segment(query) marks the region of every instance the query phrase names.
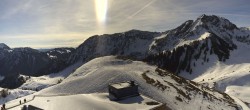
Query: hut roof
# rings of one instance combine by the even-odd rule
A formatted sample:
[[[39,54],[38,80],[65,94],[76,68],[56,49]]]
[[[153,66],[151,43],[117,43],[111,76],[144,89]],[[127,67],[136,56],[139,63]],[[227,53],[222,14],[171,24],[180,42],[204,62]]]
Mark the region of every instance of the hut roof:
[[[127,88],[128,87],[132,86],[131,82],[132,83],[131,81],[125,81],[127,82],[123,82],[111,84],[109,85],[117,89]]]

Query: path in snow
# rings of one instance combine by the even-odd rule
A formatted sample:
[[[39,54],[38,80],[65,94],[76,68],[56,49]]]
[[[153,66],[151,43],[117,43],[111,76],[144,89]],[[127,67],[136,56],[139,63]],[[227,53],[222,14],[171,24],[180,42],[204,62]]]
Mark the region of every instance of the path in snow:
[[[137,109],[150,110],[156,107],[161,106],[161,103],[160,103],[153,105],[148,104],[146,103],[153,102],[157,102],[153,100],[144,96],[139,96],[133,97],[119,101],[110,101],[107,93],[101,93],[99,94],[79,94],[75,95],[57,96],[37,96],[32,100],[24,104],[27,105],[31,105],[47,110],[96,110],[118,110],[116,109],[123,110],[128,110],[126,109],[132,110]],[[23,105],[19,106],[15,106],[14,108],[11,108],[11,110],[20,110],[20,109]]]
[[[248,106],[243,102],[239,99],[238,98],[231,95],[229,96],[234,99],[237,104],[241,106],[242,110],[250,110]]]

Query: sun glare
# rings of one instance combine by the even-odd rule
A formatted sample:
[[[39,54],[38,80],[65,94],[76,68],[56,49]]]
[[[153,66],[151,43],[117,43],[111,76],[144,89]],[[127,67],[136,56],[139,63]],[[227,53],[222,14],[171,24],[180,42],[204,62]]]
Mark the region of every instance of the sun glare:
[[[106,17],[108,5],[108,0],[95,0],[95,4],[96,18],[99,24],[104,25],[106,21]]]

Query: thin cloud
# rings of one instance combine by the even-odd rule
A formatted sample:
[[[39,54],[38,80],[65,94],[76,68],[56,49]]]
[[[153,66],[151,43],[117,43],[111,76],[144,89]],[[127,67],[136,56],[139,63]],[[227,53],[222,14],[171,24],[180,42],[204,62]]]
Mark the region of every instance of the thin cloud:
[[[92,35],[99,34],[122,32],[132,29],[136,29],[152,31],[165,31],[174,28],[187,20],[195,19],[202,14],[215,14],[227,18],[238,26],[250,26],[249,18],[250,14],[249,0],[241,0],[237,1],[233,0],[189,0],[190,1],[177,0],[109,0],[107,16],[107,20],[105,24],[105,28],[101,29],[98,25],[96,20],[95,9],[93,0],[22,0],[24,1],[16,0],[2,0],[0,4],[0,41],[8,44],[13,47],[24,46],[38,47],[43,45],[56,46],[66,46],[66,44],[75,47]],[[69,37],[74,34],[78,37]],[[59,41],[56,45],[54,41]],[[22,41],[23,43],[13,41]]]
[[[137,15],[138,14],[146,8],[148,7],[156,1],[157,0],[153,0],[151,1],[144,6],[139,10],[135,12],[135,13],[128,17],[128,19],[130,19]]]
[[[18,47],[27,47],[38,48],[42,48],[63,47],[76,47],[90,36],[92,36],[92,34],[88,34],[86,33],[85,35],[81,34],[72,33],[70,34],[53,34],[29,35],[10,36],[2,36],[0,40],[4,42],[11,41],[7,43],[6,44],[13,48]]]

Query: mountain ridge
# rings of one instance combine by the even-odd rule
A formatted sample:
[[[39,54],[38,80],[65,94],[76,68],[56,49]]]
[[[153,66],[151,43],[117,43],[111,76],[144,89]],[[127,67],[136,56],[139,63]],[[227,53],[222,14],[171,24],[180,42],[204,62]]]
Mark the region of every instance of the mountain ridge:
[[[146,95],[153,97],[162,102],[166,102],[170,104],[170,108],[181,109],[178,104],[184,107],[193,107],[198,103],[193,99],[199,99],[198,102],[203,104],[196,107],[206,109],[224,109],[225,107],[231,109],[239,109],[232,98],[223,92],[234,94],[239,92],[231,85],[244,86],[250,83],[247,79],[250,77],[248,70],[250,67],[248,60],[249,53],[244,51],[250,48],[250,30],[243,28],[239,28],[228,20],[224,18],[213,15],[203,15],[194,20],[189,20],[174,29],[163,32],[153,32],[136,30],[132,30],[121,33],[98,35],[92,36],[86,40],[73,51],[68,54],[63,59],[62,65],[66,65],[79,64],[73,72],[68,76],[59,84],[47,89],[42,90],[40,93],[47,95],[56,94],[84,93],[105,92],[107,84],[111,82],[129,80],[134,80],[141,85],[141,91]],[[56,62],[57,57],[60,52],[49,51],[45,54]],[[15,51],[35,53],[38,51],[28,48],[17,48]],[[244,99],[244,102],[249,103],[249,101]],[[54,65],[61,65],[61,63],[57,63]],[[165,97],[167,93],[170,97]],[[204,106],[204,103],[209,104]],[[5,52],[8,52],[5,48]],[[46,67],[42,69],[48,69]],[[178,76],[183,76],[183,78]],[[189,80],[194,80],[195,82]]]
[[[50,55],[49,50],[46,54],[46,59],[53,60],[55,65],[65,65],[56,69],[57,71],[61,70],[67,66],[75,63],[80,61],[80,62],[84,63],[94,58],[105,56],[114,55],[128,57],[135,60],[142,60],[151,63],[175,73],[179,73],[183,70],[185,70],[192,74],[191,65],[194,65],[190,58],[197,60],[203,58],[203,64],[210,60],[206,57],[214,53],[217,55],[219,61],[226,61],[229,57],[231,51],[237,49],[237,45],[233,42],[237,41],[245,43],[250,44],[250,31],[239,28],[228,20],[224,18],[213,15],[203,15],[194,20],[189,20],[181,24],[181,25],[174,29],[163,32],[153,32],[136,30],[132,30],[125,32],[121,33],[98,35],[93,36],[87,39],[66,57],[62,57],[63,61],[61,60],[56,60],[58,54],[54,55]],[[43,53],[36,50],[29,48],[16,48],[16,49],[7,49],[0,51],[0,56],[2,56],[2,59],[7,59],[7,56],[10,57],[9,53],[13,52],[13,50],[16,52],[26,52],[25,58],[30,54],[35,53]],[[166,53],[169,58],[165,57],[163,59],[172,59],[172,63],[178,66],[174,68],[168,67],[165,66],[170,65],[161,61],[153,60],[155,61],[149,60],[149,57],[153,58]],[[177,52],[178,55],[174,57],[179,60],[174,60],[170,57],[173,57],[173,52],[187,50],[187,49],[191,51],[191,53],[179,52]],[[49,70],[49,71],[40,72],[39,75],[49,74],[54,71]],[[39,74],[34,72],[25,75],[34,75]],[[2,61],[2,65],[0,65],[2,68],[4,63],[8,63],[8,61]],[[4,69],[2,73],[6,73],[8,69]],[[50,66],[45,66],[42,69],[50,68]],[[19,71],[15,73],[24,73],[26,72]],[[196,55],[194,55],[193,51],[197,51]],[[10,66],[6,66],[5,68],[10,68]],[[184,58],[186,54],[188,57]],[[182,59],[181,64],[180,59]],[[13,64],[15,63],[13,60]]]
[[[5,44],[4,43],[0,43],[0,49],[10,49],[10,47],[9,47]]]
[[[160,33],[153,33],[146,35],[144,35],[144,39],[135,40],[133,39],[134,43],[129,42],[128,43],[129,39],[123,39],[125,35],[125,37],[141,38],[139,34],[143,35],[146,31],[140,31],[136,30],[129,31],[122,33],[110,34],[108,35],[106,34],[98,36],[98,35],[90,37],[76,49],[76,53],[73,53],[68,61],[69,62],[74,63],[80,59],[84,62],[91,60],[90,59],[102,56],[111,55],[118,55],[122,56],[135,57],[134,59],[138,59],[141,60],[145,58],[149,55],[155,55],[167,51],[172,51],[177,48],[181,46],[188,45],[195,41],[201,41],[205,38],[199,38],[207,33],[211,35],[212,36],[207,36],[208,38],[213,37],[214,44],[219,45],[216,41],[222,41],[227,44],[220,49],[214,49],[218,52],[223,49],[225,53],[229,55],[230,50],[236,49],[238,47],[233,43],[232,39],[236,39],[238,41],[245,42],[249,42],[248,38],[245,37],[250,35],[250,32],[242,30],[228,20],[224,18],[213,15],[209,16],[210,15],[203,15],[199,17],[194,21],[190,20],[186,21],[175,29]],[[135,48],[141,48],[141,50],[136,50],[133,52],[124,52],[124,50],[132,50],[129,46],[133,46]],[[94,54],[88,55],[83,54],[90,53],[90,49]],[[119,48],[112,48],[117,46],[115,45],[119,45]],[[225,59],[219,58],[220,61]],[[97,48],[98,49],[89,48],[91,47]],[[224,56],[228,59],[228,55]],[[215,38],[220,40],[215,41]],[[226,45],[227,46],[226,50],[224,49]],[[113,46],[109,45],[111,42]],[[120,39],[116,39],[119,37],[120,35]],[[147,38],[145,42],[144,43],[145,38]],[[122,43],[126,42],[125,45]],[[140,42],[142,40],[143,44]],[[87,59],[86,61],[83,59]],[[214,46],[217,47],[219,46]],[[85,47],[90,47],[88,48]]]
[[[26,47],[22,48],[12,48],[14,49],[8,48],[0,49],[0,76],[4,77],[0,82],[0,86],[2,87],[13,88],[17,87],[21,84],[23,83],[20,78],[20,75],[37,76],[45,75],[50,73],[57,72],[63,69],[69,65],[66,62],[66,60],[69,55],[75,49],[71,48],[61,48],[55,49],[45,52],[41,52],[35,49],[29,48],[30,47]]]

